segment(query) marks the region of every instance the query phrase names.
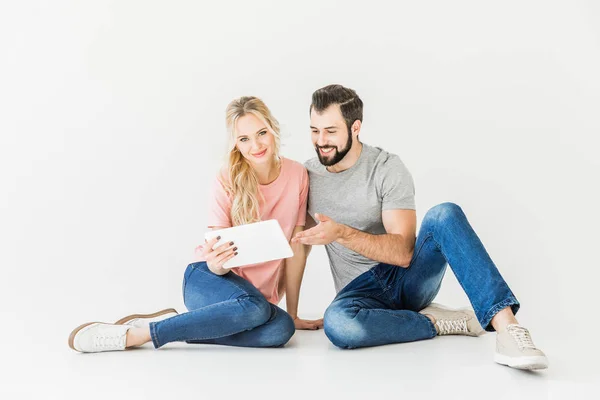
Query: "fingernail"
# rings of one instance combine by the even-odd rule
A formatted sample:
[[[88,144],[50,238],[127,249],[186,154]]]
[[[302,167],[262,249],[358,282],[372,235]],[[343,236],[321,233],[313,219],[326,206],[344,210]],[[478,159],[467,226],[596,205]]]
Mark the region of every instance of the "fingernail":
[[[229,243],[229,245],[233,245],[235,243],[233,241]]]
[[[235,247],[234,246],[233,251],[237,250],[237,247]]]
[[[220,240],[221,238],[221,236],[217,236],[217,238],[215,239]]]
[[[238,253],[239,252],[235,252],[234,255],[237,255]]]

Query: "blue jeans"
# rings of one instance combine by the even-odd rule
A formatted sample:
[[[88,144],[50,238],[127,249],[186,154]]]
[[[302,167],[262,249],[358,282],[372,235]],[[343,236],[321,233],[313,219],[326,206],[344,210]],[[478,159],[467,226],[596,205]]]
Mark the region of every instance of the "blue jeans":
[[[205,262],[189,264],[184,274],[183,288],[184,302],[189,312],[184,313],[158,322],[150,323],[150,331],[153,344],[158,348],[169,342],[182,341],[189,343],[199,343],[216,344],[246,347],[279,347],[285,345],[296,331],[292,318],[283,310],[267,301],[263,295],[248,281],[231,272],[221,276],[212,273]]]
[[[428,339],[436,336],[436,330],[430,319],[418,312],[429,305],[438,293],[447,265],[451,268],[468,297],[479,321],[486,330],[493,331],[490,321],[497,312],[509,306],[516,315],[520,305],[499,272],[459,206],[452,203],[444,203],[431,208],[424,217],[416,242],[413,257],[407,268],[380,263],[356,278],[340,291],[325,312],[324,321],[325,333],[332,343],[341,348],[355,348]]]

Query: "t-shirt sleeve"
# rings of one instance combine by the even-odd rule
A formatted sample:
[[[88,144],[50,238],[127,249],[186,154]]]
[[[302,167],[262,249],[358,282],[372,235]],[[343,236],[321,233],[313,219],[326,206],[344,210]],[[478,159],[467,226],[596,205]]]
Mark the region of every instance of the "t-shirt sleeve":
[[[302,167],[302,171],[301,186],[299,203],[298,216],[296,226],[304,226],[306,222],[306,217],[308,196],[309,184],[309,179],[308,174],[306,168]]]
[[[207,219],[207,226],[212,227],[232,227],[231,216],[231,210],[232,202],[218,177],[214,179],[210,196],[208,202],[209,205]]]
[[[395,155],[390,155],[381,166],[381,178],[380,182],[381,192],[382,210],[404,209],[416,210],[415,197],[415,193],[414,182],[411,174],[399,157]]]

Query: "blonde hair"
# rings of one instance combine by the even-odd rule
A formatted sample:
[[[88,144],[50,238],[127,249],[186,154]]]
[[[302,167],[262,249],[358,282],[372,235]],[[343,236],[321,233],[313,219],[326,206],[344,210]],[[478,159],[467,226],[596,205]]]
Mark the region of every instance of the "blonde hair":
[[[244,96],[234,100],[226,108],[226,124],[230,137],[229,150],[226,164],[226,168],[229,180],[221,179],[224,188],[232,198],[231,219],[233,226],[260,221],[261,217],[259,209],[260,201],[265,201],[260,194],[258,178],[253,168],[236,147],[237,137],[237,122],[239,118],[249,114],[254,115],[266,125],[268,131],[274,135],[275,143],[274,155],[277,162],[280,162],[279,152],[280,148],[280,127],[278,122],[271,113],[269,109],[261,99],[249,96]]]

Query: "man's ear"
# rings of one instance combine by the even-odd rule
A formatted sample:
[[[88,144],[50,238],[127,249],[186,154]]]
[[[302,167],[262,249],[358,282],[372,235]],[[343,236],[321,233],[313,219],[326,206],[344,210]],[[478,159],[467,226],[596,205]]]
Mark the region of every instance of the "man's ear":
[[[355,137],[357,137],[360,132],[360,131],[362,124],[360,120],[355,120],[351,127],[352,136]]]

